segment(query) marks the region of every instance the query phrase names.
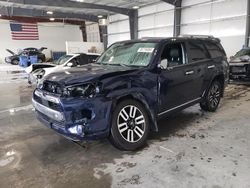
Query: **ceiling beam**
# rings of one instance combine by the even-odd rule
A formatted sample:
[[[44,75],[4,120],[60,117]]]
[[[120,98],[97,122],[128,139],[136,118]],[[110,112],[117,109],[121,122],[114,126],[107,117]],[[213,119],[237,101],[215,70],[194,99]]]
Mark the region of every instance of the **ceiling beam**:
[[[51,18],[51,17],[59,19],[77,19],[90,21],[94,22],[98,22],[98,17],[96,16],[84,14],[72,13],[67,13],[55,11],[53,11],[53,15],[49,15],[43,10],[32,9],[13,7],[0,7],[0,14],[4,16],[10,16],[8,17],[15,16],[32,17],[47,18]]]
[[[178,0],[162,0],[162,1],[172,5],[175,5],[177,1]]]
[[[77,2],[66,0],[0,0],[0,2],[13,3],[23,5],[43,6],[54,7],[68,8],[87,9],[100,9],[105,10],[116,13],[127,15],[130,13],[131,9],[117,7],[104,5],[99,4],[95,4],[82,2]]]

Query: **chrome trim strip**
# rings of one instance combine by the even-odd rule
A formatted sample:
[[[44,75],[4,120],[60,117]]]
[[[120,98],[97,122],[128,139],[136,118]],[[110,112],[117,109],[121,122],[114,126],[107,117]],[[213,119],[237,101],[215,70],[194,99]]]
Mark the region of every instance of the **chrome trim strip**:
[[[210,65],[212,66],[208,66],[208,69],[212,69],[215,68],[215,65]]]
[[[58,98],[47,94],[45,95],[40,91],[36,90],[34,94],[38,96],[39,97],[51,102],[59,104],[60,103],[60,99]]]
[[[188,71],[184,74],[189,75],[195,74],[194,73],[194,71]]]
[[[63,121],[64,119],[64,115],[62,113],[49,108],[41,104],[40,104],[37,102],[32,98],[32,103],[35,109],[40,112],[54,120],[59,121]]]
[[[201,99],[201,97],[198,98],[193,100],[185,103],[181,105],[175,107],[165,111],[158,114],[158,116],[160,116],[166,113],[179,108],[188,104],[192,103]]]

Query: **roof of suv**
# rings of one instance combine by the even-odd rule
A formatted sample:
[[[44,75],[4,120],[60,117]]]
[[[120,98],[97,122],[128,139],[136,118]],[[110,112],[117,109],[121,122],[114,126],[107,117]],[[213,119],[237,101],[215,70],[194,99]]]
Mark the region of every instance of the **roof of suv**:
[[[214,36],[202,35],[182,35],[184,36],[172,37],[146,37],[139,39],[134,40],[120,41],[123,42],[146,42],[144,41],[149,42],[158,42],[156,43],[169,40],[176,40],[180,39],[189,40],[204,40],[209,41],[220,42],[220,39],[218,38],[212,37]]]

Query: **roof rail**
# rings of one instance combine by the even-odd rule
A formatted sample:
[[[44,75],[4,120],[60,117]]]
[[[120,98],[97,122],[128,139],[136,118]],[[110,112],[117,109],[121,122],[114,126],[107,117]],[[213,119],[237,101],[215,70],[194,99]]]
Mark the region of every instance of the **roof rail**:
[[[222,41],[218,38],[216,38],[212,35],[179,35],[179,37],[192,38],[206,39],[210,39],[218,42],[220,42]]]
[[[194,38],[209,38],[213,39],[216,38],[212,35],[179,35],[179,37],[183,37]]]

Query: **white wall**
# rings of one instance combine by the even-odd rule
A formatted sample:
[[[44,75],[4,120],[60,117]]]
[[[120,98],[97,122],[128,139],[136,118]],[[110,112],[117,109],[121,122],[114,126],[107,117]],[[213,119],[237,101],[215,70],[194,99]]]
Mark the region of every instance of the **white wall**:
[[[190,0],[188,1],[183,1],[183,5],[181,27],[181,34],[194,34],[209,35],[213,35],[220,38],[228,56],[234,55],[242,46],[244,42],[245,29],[246,19],[247,0],[226,0],[214,1],[213,3],[199,4],[200,3],[207,2],[207,0]]]
[[[24,41],[12,40],[9,22],[5,20],[0,20],[0,62],[4,60],[4,57],[11,55],[4,49],[8,48],[17,53],[17,49],[22,49],[28,47],[34,47],[38,48],[42,47],[46,47],[49,49],[44,51],[47,57],[50,57],[50,51],[66,51],[65,42],[68,41],[82,41],[82,35],[78,25],[65,25],[61,23],[38,23],[39,36],[39,40],[29,41]]]
[[[109,17],[108,34],[108,45],[110,45],[114,43],[115,42],[125,40],[129,40],[130,38],[130,34],[129,21],[128,16],[117,14],[118,15],[113,15]]]
[[[173,35],[173,21],[174,15],[173,6],[166,3],[160,3],[153,5],[144,7],[139,9],[138,12],[138,18],[139,16],[138,25],[138,34],[139,38],[146,37],[169,37]],[[108,34],[108,43],[109,45],[115,42],[124,40],[128,40],[130,39],[130,35],[129,20],[128,16],[117,14],[118,15],[113,15],[109,17]]]
[[[209,1],[207,0],[183,0],[183,5],[181,23],[181,34],[213,35],[220,38],[228,56],[234,55],[241,48],[244,43],[245,28],[246,18],[247,0],[215,0],[211,3],[204,3]],[[173,36],[174,11],[174,7],[166,3],[158,3],[150,6],[143,7],[138,10],[139,18],[139,30],[138,32],[139,38],[144,37],[169,37]],[[110,24],[108,27],[108,34],[109,45],[117,41],[126,40],[130,39],[129,30],[129,21],[127,16],[119,15],[110,16]]]
[[[138,27],[139,32],[138,34],[139,38],[146,37],[169,37],[173,36],[173,27],[174,13],[173,6],[169,4],[165,3],[161,3],[153,5],[144,7],[138,10],[138,14],[139,18],[138,23]]]
[[[90,22],[86,22],[86,27],[87,41],[90,42],[101,42],[100,38],[100,34],[99,25],[98,23]]]
[[[96,53],[100,54],[104,51],[104,47],[103,43],[97,42],[75,42],[67,41],[66,44],[66,50],[67,54],[76,53]],[[92,50],[96,50],[95,52]]]

